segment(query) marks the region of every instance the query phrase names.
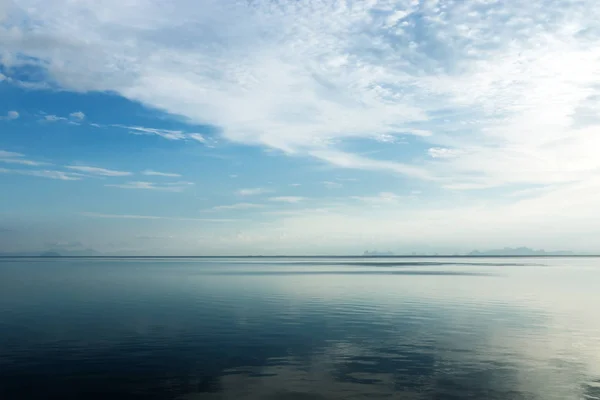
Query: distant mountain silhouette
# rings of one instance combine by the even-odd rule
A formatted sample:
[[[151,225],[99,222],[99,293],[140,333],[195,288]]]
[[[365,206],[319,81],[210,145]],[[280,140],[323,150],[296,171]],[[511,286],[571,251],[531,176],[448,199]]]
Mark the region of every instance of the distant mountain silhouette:
[[[576,254],[570,251],[555,251],[535,250],[527,247],[511,248],[507,248],[482,251],[475,250],[467,254],[470,256],[529,256],[562,255],[566,256]]]

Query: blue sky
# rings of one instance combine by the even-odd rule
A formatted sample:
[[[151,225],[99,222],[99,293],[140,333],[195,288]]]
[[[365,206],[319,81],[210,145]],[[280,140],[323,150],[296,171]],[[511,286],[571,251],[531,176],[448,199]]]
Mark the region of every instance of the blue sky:
[[[477,248],[520,246],[599,252],[600,148],[600,5],[594,1],[533,1],[529,2],[413,0],[401,1],[202,1],[86,2],[22,0],[0,2],[0,251],[92,248],[112,254],[352,254],[370,250],[462,252]]]

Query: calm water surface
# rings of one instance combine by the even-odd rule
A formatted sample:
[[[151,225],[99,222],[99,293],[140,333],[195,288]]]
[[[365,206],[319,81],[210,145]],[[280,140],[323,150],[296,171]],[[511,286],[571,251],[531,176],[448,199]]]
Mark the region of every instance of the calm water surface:
[[[4,259],[0,259],[0,399],[373,399],[580,399],[600,399],[600,258],[513,258],[415,259],[411,258],[241,259]]]

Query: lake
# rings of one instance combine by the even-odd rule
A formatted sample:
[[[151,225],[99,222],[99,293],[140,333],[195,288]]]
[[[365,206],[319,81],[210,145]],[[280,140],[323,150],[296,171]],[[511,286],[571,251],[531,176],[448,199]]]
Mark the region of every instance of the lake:
[[[464,399],[600,399],[600,259],[583,257],[561,258],[355,258],[0,258],[0,399],[211,399]]]

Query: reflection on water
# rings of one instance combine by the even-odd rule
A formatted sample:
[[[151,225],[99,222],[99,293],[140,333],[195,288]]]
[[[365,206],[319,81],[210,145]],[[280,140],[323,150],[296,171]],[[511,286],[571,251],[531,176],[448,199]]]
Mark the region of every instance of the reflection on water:
[[[600,399],[600,314],[595,310],[600,301],[600,259],[588,258],[506,259],[308,259],[0,259],[0,399],[335,399],[376,398],[425,399]]]

